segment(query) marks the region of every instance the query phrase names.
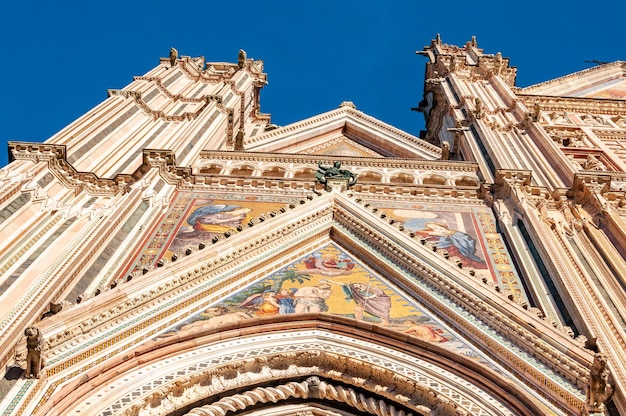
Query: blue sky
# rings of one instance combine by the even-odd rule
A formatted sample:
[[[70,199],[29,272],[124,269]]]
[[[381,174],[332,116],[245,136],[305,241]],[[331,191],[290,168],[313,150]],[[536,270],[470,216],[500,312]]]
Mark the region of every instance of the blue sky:
[[[414,1],[321,0],[313,1],[160,1],[24,1],[4,1],[0,7],[0,38],[4,40],[5,59],[0,68],[3,84],[0,98],[0,167],[7,163],[6,141],[42,142],[106,98],[108,89],[119,89],[157,65],[173,45],[184,56],[204,56],[207,61],[236,61],[239,48],[246,49],[249,58],[264,60],[269,83],[261,93],[262,112],[271,113],[274,124],[285,125],[335,108],[343,101],[353,101],[360,110],[415,135],[424,127],[422,114],[410,111],[421,99],[426,58],[415,54],[440,32],[443,42],[461,46],[474,35],[486,53],[502,52],[518,69],[517,86],[527,86],[593,66],[584,60],[626,60],[626,33],[623,29],[626,6],[624,1],[560,1],[492,2],[471,0],[439,2]]]

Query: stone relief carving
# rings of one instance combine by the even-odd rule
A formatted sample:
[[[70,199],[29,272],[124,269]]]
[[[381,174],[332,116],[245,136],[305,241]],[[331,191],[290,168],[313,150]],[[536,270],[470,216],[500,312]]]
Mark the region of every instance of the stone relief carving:
[[[548,117],[551,124],[562,125],[571,125],[572,121],[570,120],[567,112],[565,111],[564,111],[560,113],[556,112],[552,112]]]
[[[585,170],[596,171],[605,171],[607,170],[605,165],[596,157],[592,154],[588,154],[585,162],[584,167]]]
[[[259,403],[274,403],[294,398],[311,399],[342,402],[362,412],[383,416],[408,416],[413,414],[405,409],[414,409],[419,414],[456,415],[470,415],[468,411],[458,403],[428,386],[384,368],[331,352],[301,352],[283,353],[269,357],[258,357],[228,364],[199,373],[190,374],[160,387],[151,394],[130,404],[122,414],[130,416],[167,414],[204,398],[232,389],[237,389],[240,393],[227,396],[213,403],[192,409],[188,414],[196,416],[221,415],[228,411],[240,411]],[[309,376],[302,381],[255,388],[245,391],[246,387],[262,381]],[[239,369],[238,377],[228,380],[223,373],[231,367]],[[272,363],[278,363],[282,360],[289,361],[290,365],[281,369],[272,367]],[[358,392],[351,386],[365,389]],[[321,380],[322,375],[331,379]],[[368,390],[378,396],[369,395]],[[399,403],[404,409],[398,408]]]

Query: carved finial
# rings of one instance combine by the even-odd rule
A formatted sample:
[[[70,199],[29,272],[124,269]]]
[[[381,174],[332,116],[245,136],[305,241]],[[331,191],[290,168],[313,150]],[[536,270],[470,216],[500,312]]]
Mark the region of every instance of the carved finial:
[[[477,47],[477,43],[476,36],[472,36],[471,39],[471,41],[469,42],[471,46],[476,47]]]
[[[178,56],[178,52],[173,46],[170,50],[169,58],[170,62],[170,67],[174,67],[176,65]]]
[[[247,56],[246,52],[242,49],[240,49],[238,56],[238,65],[240,69],[244,67],[246,63]]]
[[[27,346],[26,368],[25,375],[26,378],[40,378],[40,372],[43,367],[43,356],[44,342],[43,337],[39,329],[35,327],[27,327],[24,333],[27,338],[26,342]]]
[[[435,40],[435,44],[441,44],[442,40],[441,42],[441,37],[439,33],[437,33],[436,36]]]
[[[351,101],[344,101],[340,104],[339,108],[346,107],[353,108],[351,109],[355,109],[357,108],[355,104]]]
[[[611,395],[613,391],[612,386],[608,383],[609,377],[607,366],[607,359],[605,355],[597,352],[594,357],[594,361],[590,373],[586,395],[586,406],[588,411],[593,412],[603,412],[605,409],[605,403]]]

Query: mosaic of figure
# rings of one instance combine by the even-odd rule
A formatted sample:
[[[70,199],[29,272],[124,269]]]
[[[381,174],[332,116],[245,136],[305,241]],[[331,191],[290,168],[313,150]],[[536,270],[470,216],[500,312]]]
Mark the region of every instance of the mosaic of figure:
[[[170,247],[171,251],[179,251],[188,246],[201,243],[211,239],[215,235],[219,235],[244,223],[249,221],[250,208],[232,204],[211,204],[196,208],[187,219],[187,224],[180,227]]]
[[[155,267],[162,258],[168,259],[185,251],[190,248],[194,248],[211,241],[215,237],[248,224],[251,220],[280,209],[287,203],[295,201],[274,201],[270,198],[264,198],[246,195],[221,195],[209,194],[205,193],[181,192],[176,195],[163,220],[139,253],[134,263],[133,271],[138,272]]]
[[[391,301],[389,297],[383,290],[368,283],[358,282],[345,283],[333,281],[328,282],[340,285],[343,291],[346,296],[346,300],[352,300],[355,302],[354,311],[354,315],[357,320],[363,320],[365,312],[380,319],[383,325],[389,326],[390,320]]]
[[[331,285],[327,283],[321,283],[316,286],[305,286],[298,289],[294,294],[295,302],[294,313],[310,313],[327,312],[329,308],[326,301],[332,294]]]
[[[350,274],[350,272],[354,266],[354,264],[350,258],[339,259],[334,253],[326,253],[320,256],[309,256],[305,261],[305,267],[311,271],[316,271],[325,275],[329,275]]]
[[[441,343],[447,348],[477,359],[482,360],[472,348],[447,330],[422,307],[403,294],[389,282],[370,271],[337,246],[329,244],[277,270],[266,277],[236,291],[216,304],[180,323],[177,328],[158,336],[167,338],[179,330],[195,330],[257,317],[307,313],[329,313],[384,326],[426,342]]]
[[[476,256],[476,240],[467,233],[452,229],[446,224],[437,222],[429,222],[424,224],[424,229],[416,231],[416,234],[426,238],[427,241],[435,244],[437,248],[447,250],[451,256],[459,257],[462,261],[465,267],[478,268],[486,268],[485,261]]]
[[[433,342],[446,342],[450,340],[442,335],[443,331],[441,329],[432,327],[433,326],[421,324],[410,320],[406,321],[407,328],[402,331],[424,341]]]

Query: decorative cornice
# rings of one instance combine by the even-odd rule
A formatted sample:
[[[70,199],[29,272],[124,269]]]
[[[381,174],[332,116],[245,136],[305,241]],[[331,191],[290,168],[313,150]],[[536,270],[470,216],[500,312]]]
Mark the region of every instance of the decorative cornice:
[[[477,173],[478,165],[472,162],[443,161],[439,160],[435,161],[395,158],[361,157],[352,157],[325,155],[293,154],[285,153],[241,152],[217,151],[207,151],[200,152],[200,159],[212,160],[235,161],[244,161],[265,162],[285,164],[289,163],[310,165],[316,169],[318,162],[327,163],[336,161],[340,161],[343,166],[348,166],[369,168],[403,169],[465,172],[473,175]]]
[[[613,115],[626,116],[626,101],[622,100],[617,100],[590,98],[584,98],[560,97],[526,94],[520,92],[516,92],[517,98],[528,108],[533,108],[534,103],[538,103],[542,112],[561,112],[565,111],[573,113]]]
[[[151,109],[145,101],[141,97],[141,93],[139,92],[124,90],[109,90],[108,92],[109,96],[121,96],[125,98],[133,99],[136,104],[146,113],[151,116],[156,120],[171,121],[181,122],[196,119],[201,114],[202,114],[210,102],[217,102],[218,106],[217,107],[224,111],[224,107],[220,105],[222,101],[222,96],[212,95],[206,95],[199,99],[188,99],[178,96],[173,96],[170,94],[169,98],[175,100],[194,102],[194,103],[203,103],[195,112],[185,112],[180,115],[169,115],[162,111]]]
[[[20,160],[30,160],[36,164],[42,161],[46,161],[50,170],[63,185],[70,189],[74,189],[77,194],[83,191],[90,195],[110,196],[127,193],[130,189],[130,185],[135,182],[136,178],[132,175],[124,174],[118,174],[113,179],[101,178],[90,172],[79,172],[67,161],[65,145],[43,143],[9,142],[8,145],[12,158]]]

